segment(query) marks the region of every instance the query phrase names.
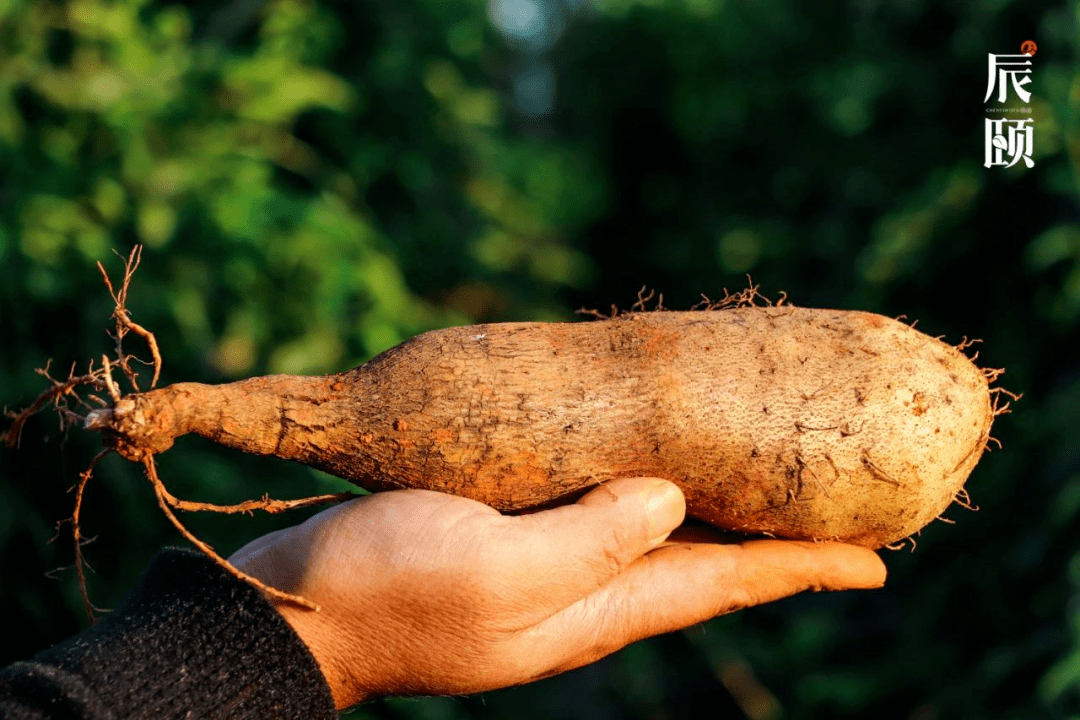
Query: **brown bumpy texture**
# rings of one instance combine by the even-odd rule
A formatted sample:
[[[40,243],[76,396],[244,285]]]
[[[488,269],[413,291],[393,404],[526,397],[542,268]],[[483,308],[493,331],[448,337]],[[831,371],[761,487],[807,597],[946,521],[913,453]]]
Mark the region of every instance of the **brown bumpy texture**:
[[[506,511],[542,505],[608,479],[650,475],[672,480],[684,489],[690,515],[726,529],[787,538],[840,540],[877,548],[910,535],[936,518],[954,499],[985,448],[994,413],[986,376],[959,351],[898,321],[862,312],[773,307],[702,312],[648,312],[588,323],[505,323],[452,328],[423,334],[344,374],[319,377],[269,376],[218,386],[184,383],[120,400],[105,431],[109,442],[131,459],[168,449],[174,437],[192,432],[243,451],[300,461],[374,490],[417,486],[470,497]]]

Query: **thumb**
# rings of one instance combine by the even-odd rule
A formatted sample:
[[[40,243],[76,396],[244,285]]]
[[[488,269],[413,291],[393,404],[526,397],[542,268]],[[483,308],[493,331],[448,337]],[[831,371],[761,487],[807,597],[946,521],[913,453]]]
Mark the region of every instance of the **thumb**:
[[[680,489],[671,482],[654,478],[631,478],[612,481],[595,488],[573,504],[511,519],[519,524],[518,530],[526,535],[527,557],[519,567],[522,589],[532,593],[542,589],[550,604],[561,609],[601,587],[643,555],[659,546],[685,518],[685,500]]]

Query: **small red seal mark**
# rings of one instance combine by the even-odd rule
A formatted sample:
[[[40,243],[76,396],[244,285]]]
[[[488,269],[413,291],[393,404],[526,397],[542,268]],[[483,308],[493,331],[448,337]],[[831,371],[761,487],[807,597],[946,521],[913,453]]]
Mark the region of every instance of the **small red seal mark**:
[[[1020,50],[1021,54],[1032,56],[1036,54],[1038,48],[1036,43],[1032,40],[1027,40],[1022,43]]]

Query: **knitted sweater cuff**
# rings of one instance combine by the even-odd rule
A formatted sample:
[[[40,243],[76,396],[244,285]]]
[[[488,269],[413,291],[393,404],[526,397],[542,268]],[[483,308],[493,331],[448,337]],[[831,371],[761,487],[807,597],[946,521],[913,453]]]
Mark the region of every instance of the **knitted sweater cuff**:
[[[233,577],[202,554],[170,548],[157,555],[136,586],[116,610],[80,634],[35,656],[33,663],[18,663],[0,672],[0,710],[13,710],[13,717],[109,719],[114,718],[314,718],[337,718],[330,690],[313,656],[289,625],[257,589]]]

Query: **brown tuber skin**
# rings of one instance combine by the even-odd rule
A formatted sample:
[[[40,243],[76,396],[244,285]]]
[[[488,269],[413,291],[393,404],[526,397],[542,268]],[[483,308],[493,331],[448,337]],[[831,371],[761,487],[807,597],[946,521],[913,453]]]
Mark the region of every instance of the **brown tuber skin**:
[[[217,386],[183,383],[121,399],[112,410],[93,412],[86,426],[104,431],[107,443],[132,460],[167,450],[177,436],[191,432],[245,452],[300,461],[372,490],[417,487],[466,496],[507,512],[536,507],[617,477],[667,477],[684,490],[689,514],[724,529],[794,539],[835,540],[877,548],[907,537],[932,521],[953,501],[986,446],[994,413],[986,375],[958,350],[892,319],[869,313],[788,307],[637,313],[592,323],[505,323],[451,328],[419,335],[345,374],[318,377],[268,376]]]

